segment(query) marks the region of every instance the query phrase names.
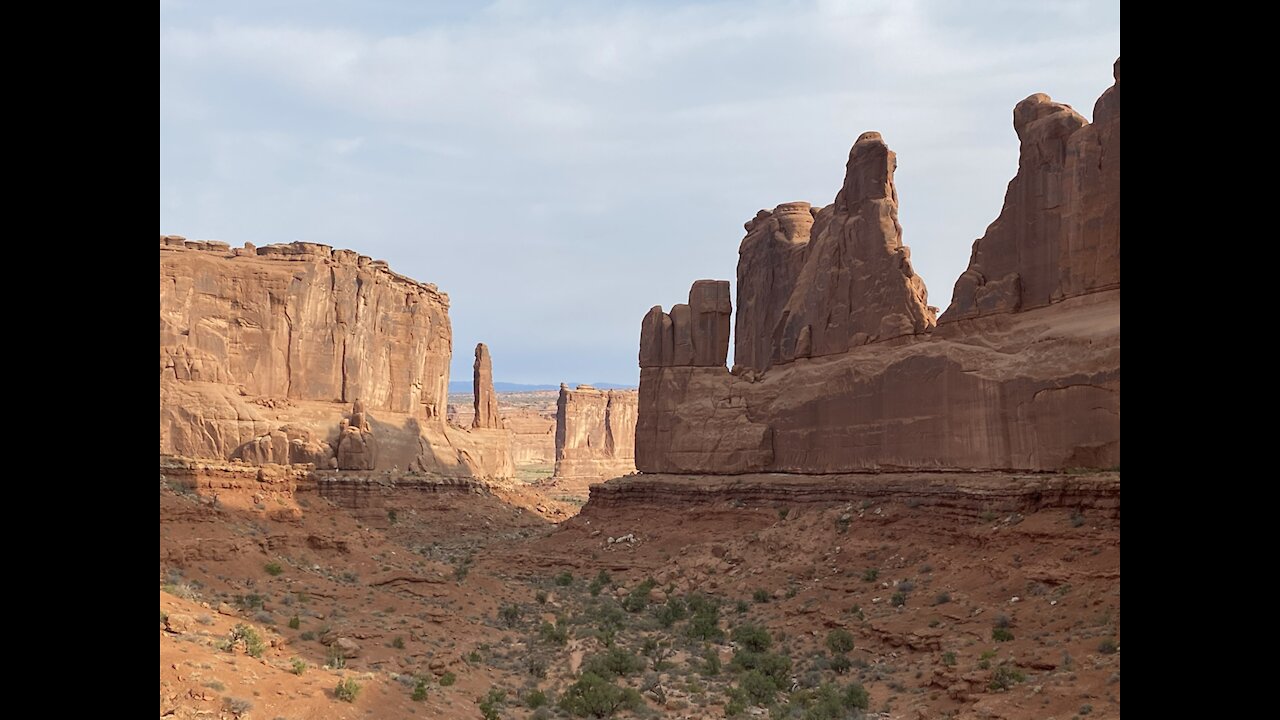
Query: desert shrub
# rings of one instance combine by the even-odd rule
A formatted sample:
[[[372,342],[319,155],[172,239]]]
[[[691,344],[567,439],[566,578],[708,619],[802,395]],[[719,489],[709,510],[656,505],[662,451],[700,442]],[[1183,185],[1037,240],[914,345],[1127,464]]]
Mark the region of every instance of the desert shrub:
[[[241,698],[223,697],[223,709],[238,717],[246,713],[253,708],[253,704],[251,701]]]
[[[619,647],[613,647],[602,653],[594,655],[586,660],[582,665],[583,673],[591,673],[606,678],[613,676],[624,677],[643,670],[646,663],[639,657]]]
[[[487,694],[476,701],[482,715],[485,720],[498,720],[501,716],[501,710],[505,705],[506,694],[505,691],[491,688]]]
[[[868,568],[863,572],[862,579],[866,582],[872,582],[876,581],[879,575],[879,570],[874,568]]]
[[[741,599],[736,602],[735,607],[737,614],[744,614],[748,612],[749,608],[747,601]]]
[[[627,612],[636,613],[642,611],[648,606],[650,592],[657,584],[653,578],[648,578],[637,586],[623,599],[622,606]]]
[[[301,621],[299,615],[293,615],[288,622],[288,627],[295,630],[300,628]]]
[[[676,622],[685,618],[687,614],[687,610],[683,600],[674,596],[669,596],[666,602],[654,609],[654,614],[660,625],[665,628],[670,628]]]
[[[745,673],[740,677],[738,687],[750,702],[760,705],[767,705],[773,702],[777,693],[780,688],[773,678],[758,670],[752,670]]]
[[[705,641],[719,641],[725,636],[719,625],[719,607],[714,604],[708,603],[700,604],[693,614],[686,629],[686,633],[689,637]]]
[[[562,646],[568,643],[568,629],[563,626],[558,620],[554,626],[551,622],[543,621],[539,628],[539,636],[542,641]]]
[[[304,641],[312,641],[316,639],[316,633],[312,631],[305,631],[300,635],[300,639]]]
[[[784,655],[740,650],[735,653],[730,666],[739,672],[746,671],[756,671],[764,674],[775,680],[778,689],[787,685],[792,664],[790,658]]]
[[[554,578],[555,585],[563,587],[567,587],[571,585],[573,581],[573,574],[569,571],[563,571]]]
[[[617,711],[638,708],[643,702],[638,692],[631,688],[619,687],[599,675],[589,672],[584,672],[577,681],[568,687],[561,696],[559,703],[560,708],[577,717],[611,718]]]
[[[397,635],[393,640],[391,644],[392,648],[404,650],[405,644],[403,637]]]
[[[891,598],[891,604],[895,607],[901,607],[905,606],[907,599],[907,594],[901,590],[893,594]]]
[[[467,656],[467,661],[471,664],[475,665],[481,663],[483,659],[479,651],[477,650],[472,650]]]
[[[1098,652],[1104,654],[1115,654],[1118,650],[1118,645],[1112,638],[1105,638],[1098,644]]]
[[[302,675],[308,667],[305,661],[296,658],[292,660],[291,667],[291,671],[296,675]]]
[[[951,602],[951,597],[949,593],[945,592],[941,592],[935,596],[934,603],[935,605],[939,605],[944,604]]]
[[[246,595],[237,595],[234,599],[236,605],[245,610],[262,609],[265,599],[262,595],[251,593]]]
[[[849,671],[852,666],[852,662],[848,655],[840,653],[833,656],[829,663],[830,669],[834,672],[842,675]]]
[[[721,670],[721,662],[718,651],[711,647],[707,647],[702,656],[702,662],[699,671],[704,676],[711,677],[719,675]]]
[[[420,677],[416,679],[410,699],[416,702],[421,702],[426,700],[428,693],[428,686],[425,678]]]
[[[547,664],[546,660],[536,656],[531,655],[526,657],[525,664],[526,670],[531,677],[538,679],[545,678],[547,673]]]
[[[548,594],[544,591],[537,591],[535,594],[535,601],[539,604],[545,604],[548,600]]]
[[[544,706],[548,703],[548,698],[542,690],[534,689],[525,694],[524,703],[529,709],[536,709]]]
[[[834,653],[848,653],[854,649],[854,637],[846,630],[838,628],[828,633],[825,642],[826,646]]]
[[[771,597],[770,592],[762,588],[753,592],[753,600],[758,604],[767,603]]]
[[[361,689],[361,686],[356,682],[354,678],[339,679],[334,691],[337,699],[353,704]]]
[[[1009,628],[1011,625],[1011,619],[1006,615],[1000,613],[993,621],[993,627],[1000,628]]]
[[[992,640],[999,642],[1006,642],[1014,639],[1012,632],[1003,627],[994,627],[992,631]]]
[[[957,663],[957,658],[955,653],[951,651],[942,653],[941,660],[942,664],[949,667],[955,666]]]
[[[258,632],[252,627],[242,624],[237,624],[231,632],[224,646],[228,651],[234,651],[237,644],[243,644],[246,653],[253,657],[260,657],[265,650],[265,646]]]
[[[203,686],[214,690],[218,692],[222,692],[226,689],[224,684],[216,680],[205,682]]]
[[[459,558],[454,561],[454,577],[456,581],[460,583],[464,581],[468,575],[470,568],[474,561],[472,557],[468,556]]]
[[[452,686],[456,681],[456,675],[452,672],[446,672],[440,677],[439,684],[443,687]]]
[[[999,665],[992,673],[988,687],[992,691],[1007,690],[1016,684],[1025,681],[1025,677],[1023,673],[1015,667],[1007,664]]]
[[[909,593],[915,589],[915,585],[913,581],[909,580],[903,580],[898,583],[897,588],[898,590]]]
[[[868,692],[859,682],[854,682],[845,688],[842,699],[844,705],[848,708],[866,710],[869,706],[870,697]]]
[[[756,653],[766,652],[772,644],[772,639],[767,629],[757,625],[748,623],[735,626],[731,636],[733,641],[747,650]]]
[[[608,572],[602,569],[592,581],[589,586],[589,592],[593,597],[598,596],[604,587],[611,585],[612,581]]]
[[[277,576],[283,573],[283,566],[278,562],[270,562],[265,565],[265,571],[272,576]]]
[[[508,628],[513,627],[518,623],[522,613],[521,608],[517,605],[503,605],[499,611],[499,617],[502,623]]]

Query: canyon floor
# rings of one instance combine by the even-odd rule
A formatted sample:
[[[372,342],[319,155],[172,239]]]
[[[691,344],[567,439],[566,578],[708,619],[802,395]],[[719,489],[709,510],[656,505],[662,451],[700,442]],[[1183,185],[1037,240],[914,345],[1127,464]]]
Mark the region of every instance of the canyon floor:
[[[162,459],[160,490],[160,715],[175,718],[474,718],[637,717],[1113,718],[1120,716],[1119,472],[1050,475],[902,474],[819,477],[628,476],[593,488],[554,486],[541,478],[494,487],[424,477],[324,475]]]

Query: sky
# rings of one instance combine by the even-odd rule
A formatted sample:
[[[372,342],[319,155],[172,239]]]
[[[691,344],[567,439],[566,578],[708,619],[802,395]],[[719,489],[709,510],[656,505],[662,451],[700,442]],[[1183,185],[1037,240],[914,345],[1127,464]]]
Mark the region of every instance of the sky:
[[[1119,0],[997,0],[969,3],[893,0],[765,2],[462,2],[290,0],[160,0],[160,232],[241,245],[301,240],[357,250],[450,294],[454,345],[451,379],[470,379],[474,343],[489,344],[496,380],[520,383],[599,382],[637,384],[639,323],[649,307],[684,302],[694,279],[734,279],[743,226],[760,209],[799,200],[828,205],[840,187],[849,150],[862,131],[878,130],[898,156],[899,216],[915,268],[929,287],[931,304],[945,308],[975,240],[996,216],[1018,160],[1011,108],[1026,95],[1041,91],[1091,117],[1094,100],[1112,83],[1111,67],[1120,49]]]

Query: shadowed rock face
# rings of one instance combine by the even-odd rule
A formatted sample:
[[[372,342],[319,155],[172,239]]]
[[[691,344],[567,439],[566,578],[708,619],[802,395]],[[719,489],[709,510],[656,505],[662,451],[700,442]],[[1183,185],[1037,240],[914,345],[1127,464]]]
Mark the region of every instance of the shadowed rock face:
[[[1120,79],[1118,59],[1114,68],[1115,84],[1100,97],[1094,107],[1094,121],[1091,125],[1068,105],[1057,103],[1044,94],[1033,94],[1018,104],[1013,112],[1014,126],[1021,143],[1018,173],[1009,185],[1002,210],[981,239],[974,242],[969,266],[956,282],[952,300],[940,323],[991,314],[1031,309],[1098,290],[1119,287],[1120,277]]]
[[[635,472],[634,446],[637,411],[637,395],[635,391],[611,390],[603,391],[583,384],[572,390],[562,383],[557,406],[555,456],[556,460],[554,476],[558,478],[586,478],[603,480]]]
[[[313,462],[320,467],[336,467],[340,456],[362,469],[414,468],[454,476],[510,476],[509,444],[483,433],[451,432],[444,427],[451,339],[447,296],[436,288],[393,273],[384,263],[350,251],[309,243],[231,249],[226,243],[189,241],[177,236],[160,237],[160,453],[200,458],[241,459],[254,463]]]
[[[497,399],[493,384],[492,363],[488,348],[485,344],[481,343],[476,345],[473,369],[474,405],[475,412],[472,424],[473,428],[502,428]]]
[[[1015,109],[1015,127],[1022,142],[1019,176],[1011,183],[1003,213],[975,246],[973,263],[959,281],[944,325],[936,326],[922,280],[912,270],[897,220],[893,154],[876,132],[861,135],[850,154],[844,183],[833,204],[816,212],[803,203],[789,203],[755,216],[740,247],[734,371],[690,360],[684,345],[684,306],[651,309],[642,323],[636,461],[641,472],[728,474],[759,472],[826,473],[890,469],[1041,470],[1119,466],[1119,62],[1115,84],[1097,103],[1094,125],[1043,95],[1030,96]]]
[[[640,357],[640,367],[685,366],[724,367],[727,359],[732,308],[728,281],[698,280],[691,287],[688,304],[676,304],[669,313],[664,313],[660,306],[654,306],[647,315],[642,326]]]

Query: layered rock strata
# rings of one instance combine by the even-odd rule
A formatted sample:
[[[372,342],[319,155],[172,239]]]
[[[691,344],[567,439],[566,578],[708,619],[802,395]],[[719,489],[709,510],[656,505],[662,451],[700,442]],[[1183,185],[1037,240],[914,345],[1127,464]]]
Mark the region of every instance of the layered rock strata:
[[[511,475],[509,444],[483,431],[468,433],[449,430],[444,422],[451,346],[448,297],[434,285],[420,283],[391,271],[385,263],[354,252],[311,243],[234,248],[222,243],[162,235],[160,246],[160,454],[212,459],[237,458],[251,463],[310,462],[322,468],[339,466],[344,459],[362,469],[413,469],[455,476],[495,477]],[[347,416],[358,399],[359,422],[354,425]],[[371,452],[369,438],[376,438],[376,452]]]
[[[878,133],[863,133],[850,153],[844,184],[832,204],[816,211],[802,203],[786,203],[747,222],[738,265],[738,312],[733,373],[724,368],[724,356],[691,354],[687,348],[728,346],[728,322],[693,323],[685,306],[651,309],[642,322],[636,461],[641,472],[727,474],[778,472],[819,474],[885,470],[1059,470],[1076,467],[1106,468],[1119,466],[1119,62],[1115,84],[1099,101],[1092,126],[1044,95],[1031,96],[1015,110],[1015,128],[1022,143],[1019,174],[1011,184],[1004,211],[979,242],[942,325],[936,326],[923,281],[914,271],[897,222],[894,156]],[[716,288],[717,307],[728,311],[727,283],[699,280],[694,289]]]
[[[562,383],[557,406],[555,441],[555,466],[554,477],[558,479],[603,480],[636,472],[634,447],[638,400],[636,391],[596,389],[588,385],[578,385],[575,390]]]

